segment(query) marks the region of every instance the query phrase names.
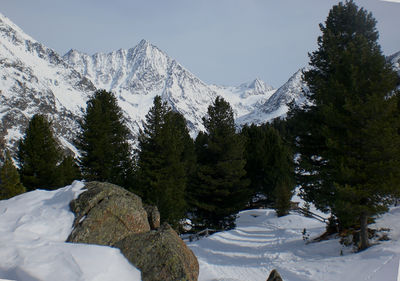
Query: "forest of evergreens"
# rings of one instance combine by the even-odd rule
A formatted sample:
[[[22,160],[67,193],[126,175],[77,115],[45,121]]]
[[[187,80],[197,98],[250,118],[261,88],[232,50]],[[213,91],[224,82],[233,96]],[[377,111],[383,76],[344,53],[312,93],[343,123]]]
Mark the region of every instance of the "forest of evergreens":
[[[2,162],[0,173],[0,199],[6,199],[21,193],[37,189],[55,189],[66,185],[77,179],[104,181],[119,185],[141,196],[146,204],[155,205],[159,208],[162,220],[169,223],[179,231],[181,219],[190,218],[195,229],[210,228],[221,230],[233,228],[238,211],[254,206],[256,198],[263,198],[263,205],[274,208],[280,217],[289,213],[291,196],[298,185],[305,201],[313,204],[320,210],[331,214],[330,231],[360,230],[360,250],[368,247],[368,225],[376,215],[384,213],[400,194],[400,103],[398,90],[399,78],[385,58],[378,43],[378,33],[373,15],[350,1],[333,6],[325,22],[320,27],[322,34],[318,39],[318,49],[310,54],[310,69],[303,73],[303,79],[311,91],[304,93],[309,101],[300,107],[292,103],[286,117],[260,125],[250,124],[239,128],[235,125],[234,114],[229,102],[219,96],[213,101],[203,119],[204,132],[199,132],[194,141],[190,136],[184,116],[173,110],[157,95],[137,137],[130,134],[114,94],[100,89],[89,99],[75,143],[80,155],[76,159],[62,150],[52,131],[52,125],[45,115],[36,114],[31,119],[16,153],[16,167],[4,143],[0,143]]]

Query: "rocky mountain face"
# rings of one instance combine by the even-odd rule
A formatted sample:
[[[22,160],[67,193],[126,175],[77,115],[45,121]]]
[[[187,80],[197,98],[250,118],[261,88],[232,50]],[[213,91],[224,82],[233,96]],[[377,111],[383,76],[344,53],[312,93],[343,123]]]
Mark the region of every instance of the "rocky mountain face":
[[[132,136],[136,135],[156,95],[160,95],[174,110],[182,113],[187,120],[192,136],[196,136],[199,131],[203,130],[202,117],[206,115],[208,107],[218,95],[230,102],[235,113],[236,121],[239,126],[248,123],[262,123],[286,114],[288,108],[287,104],[293,100],[299,105],[305,102],[304,92],[308,91],[301,78],[303,70],[299,70],[282,86],[277,91],[259,79],[236,86],[222,86],[206,84],[158,48],[144,39],[136,47],[126,50],[121,49],[110,53],[98,53],[90,56],[74,49],[62,56],[33,39],[7,18],[0,13],[0,139],[4,138],[8,148],[15,152],[17,142],[22,136],[29,120],[36,113],[46,114],[52,123],[56,136],[64,148],[76,153],[73,142],[79,128],[77,121],[82,117],[88,99],[96,89],[105,89],[115,94],[122,109]],[[400,52],[390,58],[399,72]]]
[[[201,118],[206,114],[208,106],[212,103],[219,94],[230,102],[237,116],[247,114],[253,110],[255,105],[265,102],[274,89],[258,79],[241,85],[237,87],[224,87],[213,85],[208,85],[199,79],[177,62],[155,46],[143,39],[136,47],[126,50],[121,49],[107,54],[99,53],[90,56],[73,49],[63,56],[64,60],[81,74],[93,82],[97,88],[111,91],[117,95],[121,107],[135,124],[136,128],[141,126],[140,121],[143,120],[149,109],[155,96],[160,95],[174,110],[183,114],[188,121],[188,125],[193,135],[204,129]]]
[[[307,102],[306,95],[309,91],[309,89],[302,79],[303,72],[309,69],[306,67],[299,70],[283,85],[274,92],[272,96],[267,99],[264,103],[255,105],[254,110],[247,114],[241,116],[235,121],[241,125],[248,123],[260,124],[278,117],[284,117],[289,109],[288,104],[293,101],[297,106],[301,106]],[[394,70],[397,71],[400,78],[400,51],[386,58],[388,61],[392,63]]]
[[[81,114],[82,107],[91,93],[96,89],[93,83],[71,67],[54,51],[44,46],[26,34],[8,19],[0,14],[0,137],[5,139],[8,147],[13,151],[30,118],[36,113],[46,114],[52,122],[55,132],[63,146],[73,150],[72,142],[77,130],[77,119]]]
[[[73,142],[79,127],[77,122],[82,116],[86,106],[86,102],[96,89],[105,89],[113,92],[118,100],[133,136],[137,133],[156,95],[160,95],[173,109],[182,113],[187,120],[192,136],[196,135],[198,131],[203,130],[202,117],[206,115],[208,107],[219,94],[230,102],[237,118],[250,113],[257,107],[265,103],[275,90],[259,79],[233,87],[226,87],[206,84],[165,53],[144,39],[135,47],[128,50],[119,50],[106,54],[100,53],[90,56],[75,50],[70,51],[62,57],[53,50],[48,48],[26,34],[6,17],[0,14],[0,117],[1,123],[0,138],[4,138],[8,148],[15,151],[18,140],[22,137],[29,120],[36,113],[45,114],[52,122],[56,136],[63,146],[76,153]]]
[[[283,85],[279,89],[275,91],[271,97],[267,99],[264,103],[255,106],[254,110],[248,114],[242,116],[238,118],[237,123],[241,124],[251,123],[260,124],[273,119],[276,118],[285,116],[289,108],[288,104],[294,101],[296,105],[300,106],[306,102],[306,98],[305,95],[309,90],[306,84],[302,80],[303,71],[304,71],[308,68],[304,68],[299,70]]]

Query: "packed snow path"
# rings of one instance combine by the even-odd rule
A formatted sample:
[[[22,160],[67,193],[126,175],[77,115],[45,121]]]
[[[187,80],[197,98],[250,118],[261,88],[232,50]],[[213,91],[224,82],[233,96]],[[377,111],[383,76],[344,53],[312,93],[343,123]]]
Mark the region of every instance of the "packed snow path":
[[[241,212],[237,221],[237,228],[226,232],[216,233],[210,237],[188,244],[198,258],[200,265],[200,281],[265,281],[272,269],[276,268],[281,274],[284,281],[348,281],[359,281],[363,280],[374,281],[397,281],[397,273],[399,265],[400,252],[399,233],[400,208],[394,208],[380,220],[375,227],[389,227],[394,228],[388,235],[393,239],[375,246],[361,253],[352,253],[352,248],[343,248],[337,239],[315,243],[306,243],[303,239],[303,228],[312,238],[324,232],[325,225],[315,220],[297,215],[289,215],[278,219],[273,210],[250,210]]]

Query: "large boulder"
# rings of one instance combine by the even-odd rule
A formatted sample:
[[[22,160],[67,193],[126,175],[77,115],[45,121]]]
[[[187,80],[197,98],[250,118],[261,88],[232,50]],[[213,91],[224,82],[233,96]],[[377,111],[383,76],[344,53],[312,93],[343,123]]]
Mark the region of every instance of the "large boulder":
[[[85,184],[86,191],[70,203],[70,208],[75,214],[74,228],[67,240],[69,242],[95,244],[111,246],[122,239],[134,233],[142,233],[150,230],[147,214],[143,207],[141,198],[134,194],[118,186],[108,183],[94,182],[90,182]]]
[[[127,259],[142,271],[142,281],[176,281],[197,280],[199,272],[199,267],[197,259],[192,252],[180,238],[174,230],[167,224],[163,224],[159,229],[144,233],[134,234],[125,238],[116,244],[115,246],[120,249]]]
[[[75,214],[74,228],[67,240],[69,242],[94,244],[118,247],[126,258],[142,272],[142,280],[146,281],[169,280],[197,280],[199,272],[199,265],[196,257],[172,228],[167,224],[163,224],[160,228],[160,215],[156,207],[148,206],[143,206],[141,198],[134,194],[122,188],[112,184],[97,182],[90,182],[85,184],[86,191],[70,203],[70,208]]]

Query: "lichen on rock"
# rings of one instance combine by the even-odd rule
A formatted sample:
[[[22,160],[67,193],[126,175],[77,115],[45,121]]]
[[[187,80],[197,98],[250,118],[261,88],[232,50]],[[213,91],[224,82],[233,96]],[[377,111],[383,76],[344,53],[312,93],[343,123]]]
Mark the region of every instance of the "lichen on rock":
[[[143,207],[141,198],[134,194],[118,186],[108,183],[94,182],[90,182],[85,184],[86,191],[70,203],[70,208],[76,215],[74,223],[74,229],[66,241],[70,242],[85,243],[112,246],[125,237],[134,233],[146,232],[150,230],[147,214]]]
[[[159,229],[144,233],[134,234],[123,239],[115,245],[125,256],[128,260],[142,270],[142,281],[176,281],[197,280],[199,272],[199,266],[196,258],[192,252],[169,225],[165,223]]]
[[[156,206],[144,206],[140,197],[116,185],[98,182],[90,182],[85,184],[86,191],[70,203],[70,207],[76,216],[73,226],[73,230],[67,240],[69,242],[95,244],[119,248],[126,258],[142,272],[142,281],[196,281],[199,274],[199,265],[196,257],[172,228],[166,223],[160,226],[160,215]]]

